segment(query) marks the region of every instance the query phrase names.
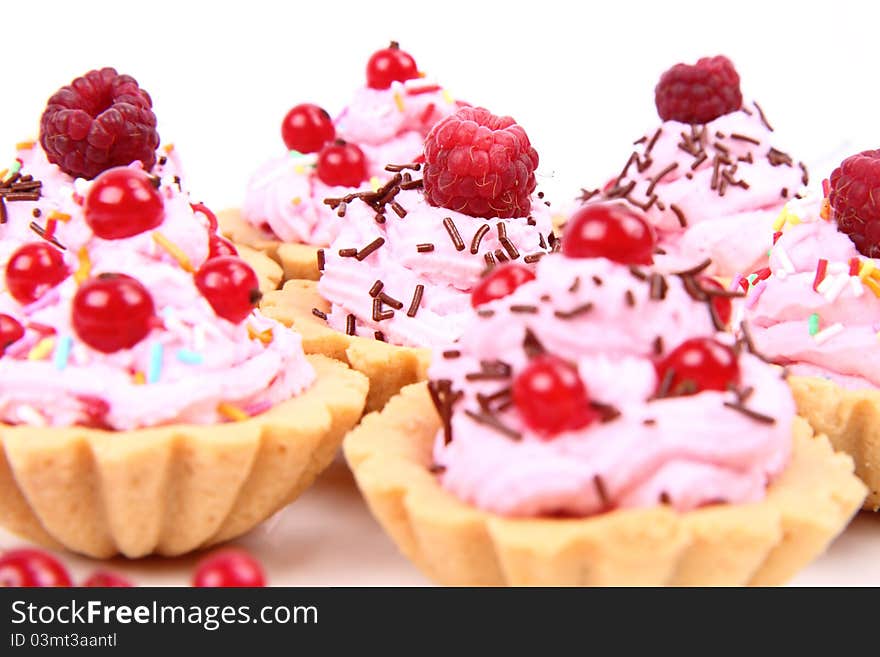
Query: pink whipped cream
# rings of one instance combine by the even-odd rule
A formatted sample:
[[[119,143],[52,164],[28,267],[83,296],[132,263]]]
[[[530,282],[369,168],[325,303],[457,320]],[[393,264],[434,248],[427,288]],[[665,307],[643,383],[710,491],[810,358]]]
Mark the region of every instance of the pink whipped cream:
[[[421,154],[425,137],[434,123],[454,112],[459,106],[443,88],[422,78],[405,82],[393,82],[390,88],[381,90],[365,87],[358,90],[352,101],[334,121],[338,137],[358,145],[367,157],[369,175],[383,181],[391,176],[384,168],[389,163],[408,163]],[[271,159],[259,168],[249,181],[242,210],[243,217],[253,225],[264,230],[267,237],[322,246],[331,243],[341,228],[338,215],[323,203],[324,198],[343,195],[353,190],[348,188],[327,186],[314,173],[318,155],[291,153]]]
[[[656,258],[657,269],[674,271],[707,257],[712,259],[713,265],[709,273],[727,276],[755,270],[765,264],[770,232],[768,228],[788,198],[793,198],[809,181],[804,165],[771,145],[772,130],[756,103],[700,126],[667,121],[635,142],[634,149],[622,172],[590,200],[624,199],[643,210],[656,229],[659,245],[667,253]]]
[[[67,249],[62,252],[71,273],[82,265],[81,254],[87,253],[92,277],[103,272],[125,273],[139,280],[150,292],[165,328],[155,329],[135,347],[106,355],[80,342],[71,324],[72,300],[78,285],[73,274],[31,305],[23,306],[0,287],[0,313],[11,315],[28,329],[24,337],[11,345],[0,359],[0,422],[44,426],[66,426],[87,422],[101,406],[101,424],[120,430],[171,423],[209,424],[225,420],[217,406],[226,403],[253,415],[308,388],[316,375],[302,352],[300,336],[255,312],[239,326],[218,317],[194,285],[193,276],[155,242],[151,231],[122,240],[107,241],[94,236],[84,219],[80,201],[92,182],[72,179],[46,160],[39,146],[19,152],[21,172],[43,182],[40,200],[7,202],[7,222],[0,226],[0,267],[4,268],[12,252],[21,245],[42,239],[30,228],[31,221],[43,226],[57,211],[71,219],[57,222],[54,238]],[[206,260],[208,247],[207,218],[191,209],[189,196],[180,190],[175,164],[167,159],[152,172],[160,177],[166,219],[156,230],[182,251],[196,269]],[[249,331],[272,340],[267,344],[250,337]]]
[[[533,203],[530,217],[484,220],[428,204],[420,190],[408,190],[399,192],[395,199],[406,213],[402,218],[389,209],[384,224],[376,223],[374,210],[358,200],[348,204],[341,233],[325,252],[325,268],[317,290],[333,305],[328,317],[329,326],[346,333],[352,321],[356,335],[382,339],[397,345],[424,347],[456,339],[463,331],[471,311],[470,291],[480,279],[489,259],[494,263],[512,256],[516,262],[531,261],[548,251],[552,225],[549,209],[540,200]],[[374,298],[370,292],[381,281],[381,293],[402,304],[397,310],[386,300],[382,301],[380,312],[394,311],[391,316],[377,320],[374,314]],[[351,249],[359,250],[382,239],[382,245],[363,259],[339,255]],[[458,248],[443,221],[462,238]],[[415,313],[411,308],[420,285],[422,292]],[[506,235],[507,248],[502,244],[501,235]]]
[[[865,281],[873,268],[880,267],[880,262],[861,255],[847,235],[837,230],[836,222],[820,218],[821,199],[812,199],[787,206],[788,225],[770,252],[770,276],[752,286],[745,302],[744,313],[752,328],[753,341],[765,356],[788,366],[792,373],[808,376],[820,376],[852,388],[880,386],[880,346],[877,335],[880,330],[880,300]],[[816,277],[822,259],[825,273]]]
[[[441,485],[462,500],[489,511],[509,516],[590,515],[611,509],[655,505],[663,501],[682,511],[721,501],[736,504],[762,500],[768,483],[784,469],[790,456],[794,404],[786,384],[777,370],[747,352],[740,355],[741,389],[753,388],[745,403],[749,409],[773,418],[773,422],[760,422],[723,404],[736,399],[734,392],[705,391],[696,395],[650,400],[659,384],[652,360],[658,336],[669,351],[688,338],[715,334],[706,306],[691,299],[676,276],[667,276],[668,291],[664,300],[651,299],[649,284],[634,277],[627,268],[604,259],[576,260],[554,254],[540,260],[536,280],[520,287],[510,296],[485,305],[491,316],[473,315],[458,343],[436,349],[429,374],[434,384],[447,379],[462,396],[452,407],[450,443],[441,428],[434,445],[435,463],[442,468]],[[613,406],[620,415],[610,420],[543,440],[523,423],[514,407],[494,409],[495,417],[519,439],[473,419],[465,411],[480,411],[479,395],[489,396],[511,385],[509,380],[481,380],[467,375],[481,371],[481,363],[499,360],[509,365],[513,377],[528,363],[524,343],[529,328],[547,351],[575,363],[593,401]],[[522,307],[537,307],[537,312],[523,312]],[[592,302],[590,311],[575,311]]]

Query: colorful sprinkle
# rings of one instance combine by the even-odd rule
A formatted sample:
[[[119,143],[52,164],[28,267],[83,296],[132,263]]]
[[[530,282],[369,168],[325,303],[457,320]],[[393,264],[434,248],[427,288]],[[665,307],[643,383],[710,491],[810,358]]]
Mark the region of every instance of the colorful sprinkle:
[[[824,220],[830,220],[831,212],[830,202],[826,199],[824,199],[821,205],[820,213],[820,217]]]
[[[249,337],[251,340],[258,339],[264,344],[270,344],[274,338],[273,328],[269,328],[263,331],[257,331],[252,325],[248,324],[247,328]]]
[[[169,143],[164,146],[163,149],[164,150],[166,154],[170,154],[174,149],[174,145],[173,143]]]
[[[774,253],[779,260],[784,270],[787,274],[791,274],[795,273],[795,268],[788,254],[782,246],[776,246],[774,249]]]
[[[854,257],[849,260],[849,276],[855,276],[859,275],[860,265],[860,261],[858,257]]]
[[[159,231],[154,231],[152,234],[153,241],[157,244],[173,258],[177,261],[181,268],[190,273],[195,271],[188,257],[177,245],[172,242]]]
[[[70,358],[72,346],[72,339],[70,335],[63,335],[58,338],[54,353],[54,365],[57,370],[61,371],[66,368]]]
[[[736,291],[741,285],[744,279],[741,273],[736,273],[731,282],[730,291]]]
[[[151,384],[157,382],[161,376],[163,363],[164,351],[164,346],[158,342],[152,344],[150,351],[150,359],[146,376],[147,382]]]
[[[304,154],[296,150],[290,150],[289,153],[290,156],[295,159],[300,158],[304,156]]]
[[[246,412],[236,405],[227,402],[223,402],[217,405],[217,412],[222,416],[234,422],[245,421],[251,417]]]
[[[294,197],[293,197],[291,201],[292,205],[297,206],[301,204],[302,202],[302,198],[298,196]]]
[[[372,177],[371,177],[369,182],[371,187],[373,191],[374,192],[378,191],[381,185],[381,183],[378,177],[374,176]]]
[[[22,164],[21,160],[17,158],[16,159],[9,172],[13,175],[14,175],[20,171]]]
[[[850,277],[846,275],[838,275],[833,281],[824,294],[826,300],[830,303],[836,301],[839,296],[848,284],[850,279]]]
[[[826,276],[827,267],[828,263],[827,259],[820,259],[817,264],[817,268],[812,287],[814,291],[818,291],[818,288],[824,280]]]
[[[822,180],[822,188],[824,197],[828,197],[830,193],[830,180],[826,178]]]
[[[146,385],[146,377],[142,371],[136,371],[133,375],[133,383],[136,385]]]
[[[811,336],[815,336],[819,331],[819,315],[816,313],[814,313],[809,316],[808,321],[808,331]]]
[[[32,348],[28,354],[28,360],[34,361],[46,359],[54,348],[55,343],[55,339],[51,337],[48,337],[41,340]]]
[[[31,140],[26,140],[28,141],[19,142],[15,145],[16,150],[29,150],[33,149],[35,145],[35,141]]]
[[[821,331],[814,335],[814,339],[817,344],[822,344],[844,331],[844,326],[840,323],[836,323]]]
[[[89,278],[92,266],[87,248],[83,245],[79,250],[77,255],[78,259],[78,265],[77,269],[74,273],[74,279],[79,285]]]
[[[782,235],[782,231],[775,231],[773,235],[773,244],[774,246]]]
[[[454,100],[451,94],[448,90],[444,89],[442,91],[442,96],[446,103],[451,104],[449,105],[454,104]]]
[[[880,285],[873,277],[868,277],[863,280],[864,284],[873,292],[876,297],[880,298]]]
[[[47,219],[51,221],[60,221],[66,223],[72,219],[70,214],[52,210],[48,215]]]
[[[850,285],[853,295],[858,298],[864,295],[864,289],[861,279],[856,276],[850,277]]]
[[[294,167],[294,170],[297,175],[304,175],[306,172],[306,167],[303,165],[299,164]]]
[[[859,278],[863,280],[867,277],[871,275],[875,270],[875,266],[872,260],[866,260],[862,261],[861,268],[859,272]]]
[[[204,361],[203,355],[195,351],[181,348],[176,353],[177,360],[189,365],[201,365]]]
[[[394,100],[397,107],[398,111],[402,113],[405,111],[405,107],[403,99],[401,94],[397,91],[395,91],[394,96]]]

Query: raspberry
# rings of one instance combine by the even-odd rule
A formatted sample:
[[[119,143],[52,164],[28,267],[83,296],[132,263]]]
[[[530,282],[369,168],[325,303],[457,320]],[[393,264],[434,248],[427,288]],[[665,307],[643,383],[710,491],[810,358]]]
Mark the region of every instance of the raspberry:
[[[425,141],[424,192],[429,203],[473,216],[486,218],[499,217],[506,218],[527,216],[531,207],[530,196],[536,186],[534,173],[539,159],[524,130],[511,117],[499,117],[482,108],[464,107],[434,126]]]
[[[742,105],[742,96],[739,85],[739,77],[732,63],[727,57],[719,55],[711,58],[701,58],[695,65],[677,64],[663,73],[655,89],[655,101],[659,116],[664,120],[671,120],[687,123],[703,124],[739,109]]]
[[[159,138],[150,97],[131,76],[118,74],[112,67],[91,71],[56,92],[49,100],[41,119],[40,142],[50,161],[72,176],[91,179],[107,169],[140,161],[148,171],[155,163]]]
[[[831,174],[829,200],[839,230],[849,237],[861,253],[870,258],[880,257],[880,150],[868,150],[849,157]]]

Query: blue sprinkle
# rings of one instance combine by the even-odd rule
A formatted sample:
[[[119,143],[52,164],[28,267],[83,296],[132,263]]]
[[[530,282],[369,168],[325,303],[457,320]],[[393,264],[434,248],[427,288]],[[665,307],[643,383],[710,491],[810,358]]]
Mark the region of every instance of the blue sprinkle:
[[[69,360],[72,346],[72,338],[68,335],[64,335],[57,338],[54,354],[54,367],[60,371],[66,368]]]
[[[151,346],[149,367],[147,373],[147,383],[156,383],[159,379],[161,375],[163,362],[164,351],[163,344],[156,342]]]
[[[201,353],[186,349],[178,349],[176,356],[179,361],[191,365],[199,365],[203,363],[203,357]]]

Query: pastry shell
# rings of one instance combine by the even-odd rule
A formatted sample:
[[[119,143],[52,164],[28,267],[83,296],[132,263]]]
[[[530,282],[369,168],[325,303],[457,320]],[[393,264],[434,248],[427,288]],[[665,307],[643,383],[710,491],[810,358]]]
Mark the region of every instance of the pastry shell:
[[[815,431],[826,434],[835,449],[849,454],[854,461],[856,473],[868,487],[868,494],[863,507],[868,510],[880,511],[880,389],[847,389],[831,381],[816,377],[790,376],[788,380],[797,404],[799,414],[807,420]]]
[[[317,253],[320,247],[304,244],[283,242],[267,237],[266,234],[244,220],[238,209],[230,209],[219,212],[218,217],[221,233],[237,245],[243,245],[264,253],[281,266],[282,282],[292,279],[317,280],[321,277],[317,262]]]
[[[368,377],[370,384],[366,405],[366,411],[378,410],[404,386],[426,379],[431,350],[397,346],[369,338],[350,336],[329,327],[324,320],[315,316],[312,311],[314,307],[326,313],[330,311],[330,304],[319,295],[315,281],[301,280],[292,280],[285,283],[282,289],[264,295],[260,307],[263,314],[295,329],[302,337],[303,350],[307,353],[320,354],[342,361]]]
[[[408,386],[380,412],[369,415],[345,438],[344,453],[371,511],[404,554],[435,582],[448,585],[774,585],[784,583],[823,551],[860,507],[866,491],[854,474],[852,460],[845,454],[835,453],[825,437],[814,437],[806,421],[796,420],[792,461],[780,478],[769,487],[767,496],[760,504],[716,505],[681,514],[666,506],[615,511],[585,519],[514,519],[488,513],[462,502],[442,488],[436,476],[430,473],[432,444],[440,424],[424,383]]]
[[[49,547],[61,547],[96,558],[106,558],[119,554],[134,558],[153,554],[176,556],[240,536],[298,497],[332,461],[346,432],[361,418],[367,390],[366,377],[336,361],[319,356],[309,356],[318,376],[314,384],[301,394],[245,421],[202,426],[180,424],[121,432],[111,432],[79,427],[51,428],[0,425],[0,523],[13,532]]]

